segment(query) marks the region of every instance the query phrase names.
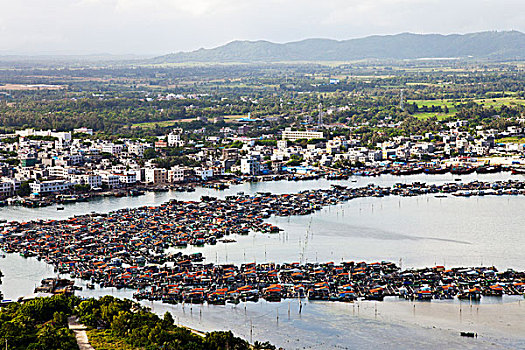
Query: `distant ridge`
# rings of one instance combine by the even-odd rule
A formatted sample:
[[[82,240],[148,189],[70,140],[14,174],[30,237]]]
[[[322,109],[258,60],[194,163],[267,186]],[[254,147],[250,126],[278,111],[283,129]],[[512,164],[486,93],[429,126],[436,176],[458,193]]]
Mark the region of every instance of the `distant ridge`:
[[[327,39],[309,39],[281,44],[264,41],[234,41],[222,46],[211,49],[200,49],[195,51],[170,54],[152,59],[154,63],[211,62],[267,62],[290,61],[342,61],[362,59],[408,59],[431,58],[464,58],[468,57],[497,60],[520,59],[525,58],[525,34],[518,31],[488,31],[475,33],[446,35],[434,34],[418,34],[406,33],[382,36],[371,36],[363,38],[339,41]]]

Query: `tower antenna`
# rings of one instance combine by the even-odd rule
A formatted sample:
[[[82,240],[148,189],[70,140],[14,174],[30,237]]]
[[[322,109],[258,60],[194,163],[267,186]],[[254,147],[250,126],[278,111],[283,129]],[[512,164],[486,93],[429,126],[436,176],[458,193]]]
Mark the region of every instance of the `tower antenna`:
[[[319,103],[318,108],[319,112],[318,119],[318,125],[321,126],[323,125],[323,118],[322,103]]]

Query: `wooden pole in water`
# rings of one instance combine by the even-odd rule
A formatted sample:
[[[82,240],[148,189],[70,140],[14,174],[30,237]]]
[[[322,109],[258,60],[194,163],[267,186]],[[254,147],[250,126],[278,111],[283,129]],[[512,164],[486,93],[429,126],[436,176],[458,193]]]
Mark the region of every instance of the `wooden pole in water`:
[[[253,343],[253,323],[251,319],[250,320],[250,343]]]

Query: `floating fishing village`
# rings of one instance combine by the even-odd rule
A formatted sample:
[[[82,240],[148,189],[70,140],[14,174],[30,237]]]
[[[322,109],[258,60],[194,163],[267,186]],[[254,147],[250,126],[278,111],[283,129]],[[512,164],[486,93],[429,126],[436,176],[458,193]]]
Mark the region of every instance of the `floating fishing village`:
[[[429,268],[402,270],[392,262],[290,263],[246,263],[241,265],[205,263],[201,252],[188,255],[174,249],[189,246],[234,242],[228,235],[236,234],[244,235],[250,232],[277,233],[281,229],[263,221],[272,216],[308,215],[325,207],[358,198],[372,197],[433,195],[440,198],[448,196],[525,195],[525,181],[504,181],[488,182],[476,181],[468,183],[425,184],[420,182],[383,187],[372,185],[357,188],[335,185],[328,189],[308,190],[293,194],[258,193],[254,195],[237,194],[221,199],[205,196],[199,201],[186,201],[172,200],[161,205],[120,210],[106,214],[93,213],[64,220],[45,220],[26,222],[11,222],[2,224],[1,247],[6,253],[18,253],[24,257],[34,257],[54,266],[56,272],[88,281],[87,288],[104,287],[128,288],[136,290],[135,299],[158,300],[168,303],[196,303],[223,304],[227,302],[256,301],[262,298],[268,301],[279,301],[285,298],[307,298],[311,300],[351,301],[360,299],[381,301],[386,296],[397,296],[415,300],[448,299],[458,298],[475,301],[484,296],[525,295],[525,273],[509,269],[501,272],[494,267],[454,268],[450,269],[440,266]],[[62,281],[46,280],[42,290],[55,291],[44,286],[66,286],[69,293],[74,291],[72,285]]]

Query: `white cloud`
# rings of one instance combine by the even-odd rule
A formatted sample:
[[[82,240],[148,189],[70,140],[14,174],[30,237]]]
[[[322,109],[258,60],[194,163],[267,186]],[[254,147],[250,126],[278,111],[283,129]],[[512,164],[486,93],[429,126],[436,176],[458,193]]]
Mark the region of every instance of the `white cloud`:
[[[376,34],[390,34],[402,32],[436,32],[445,33],[511,29],[525,31],[525,0],[281,0],[45,0],[0,0],[0,52],[23,53],[55,52],[66,53],[152,53],[156,54],[216,46],[235,39],[266,40],[281,42],[313,37],[326,37],[340,39]]]

